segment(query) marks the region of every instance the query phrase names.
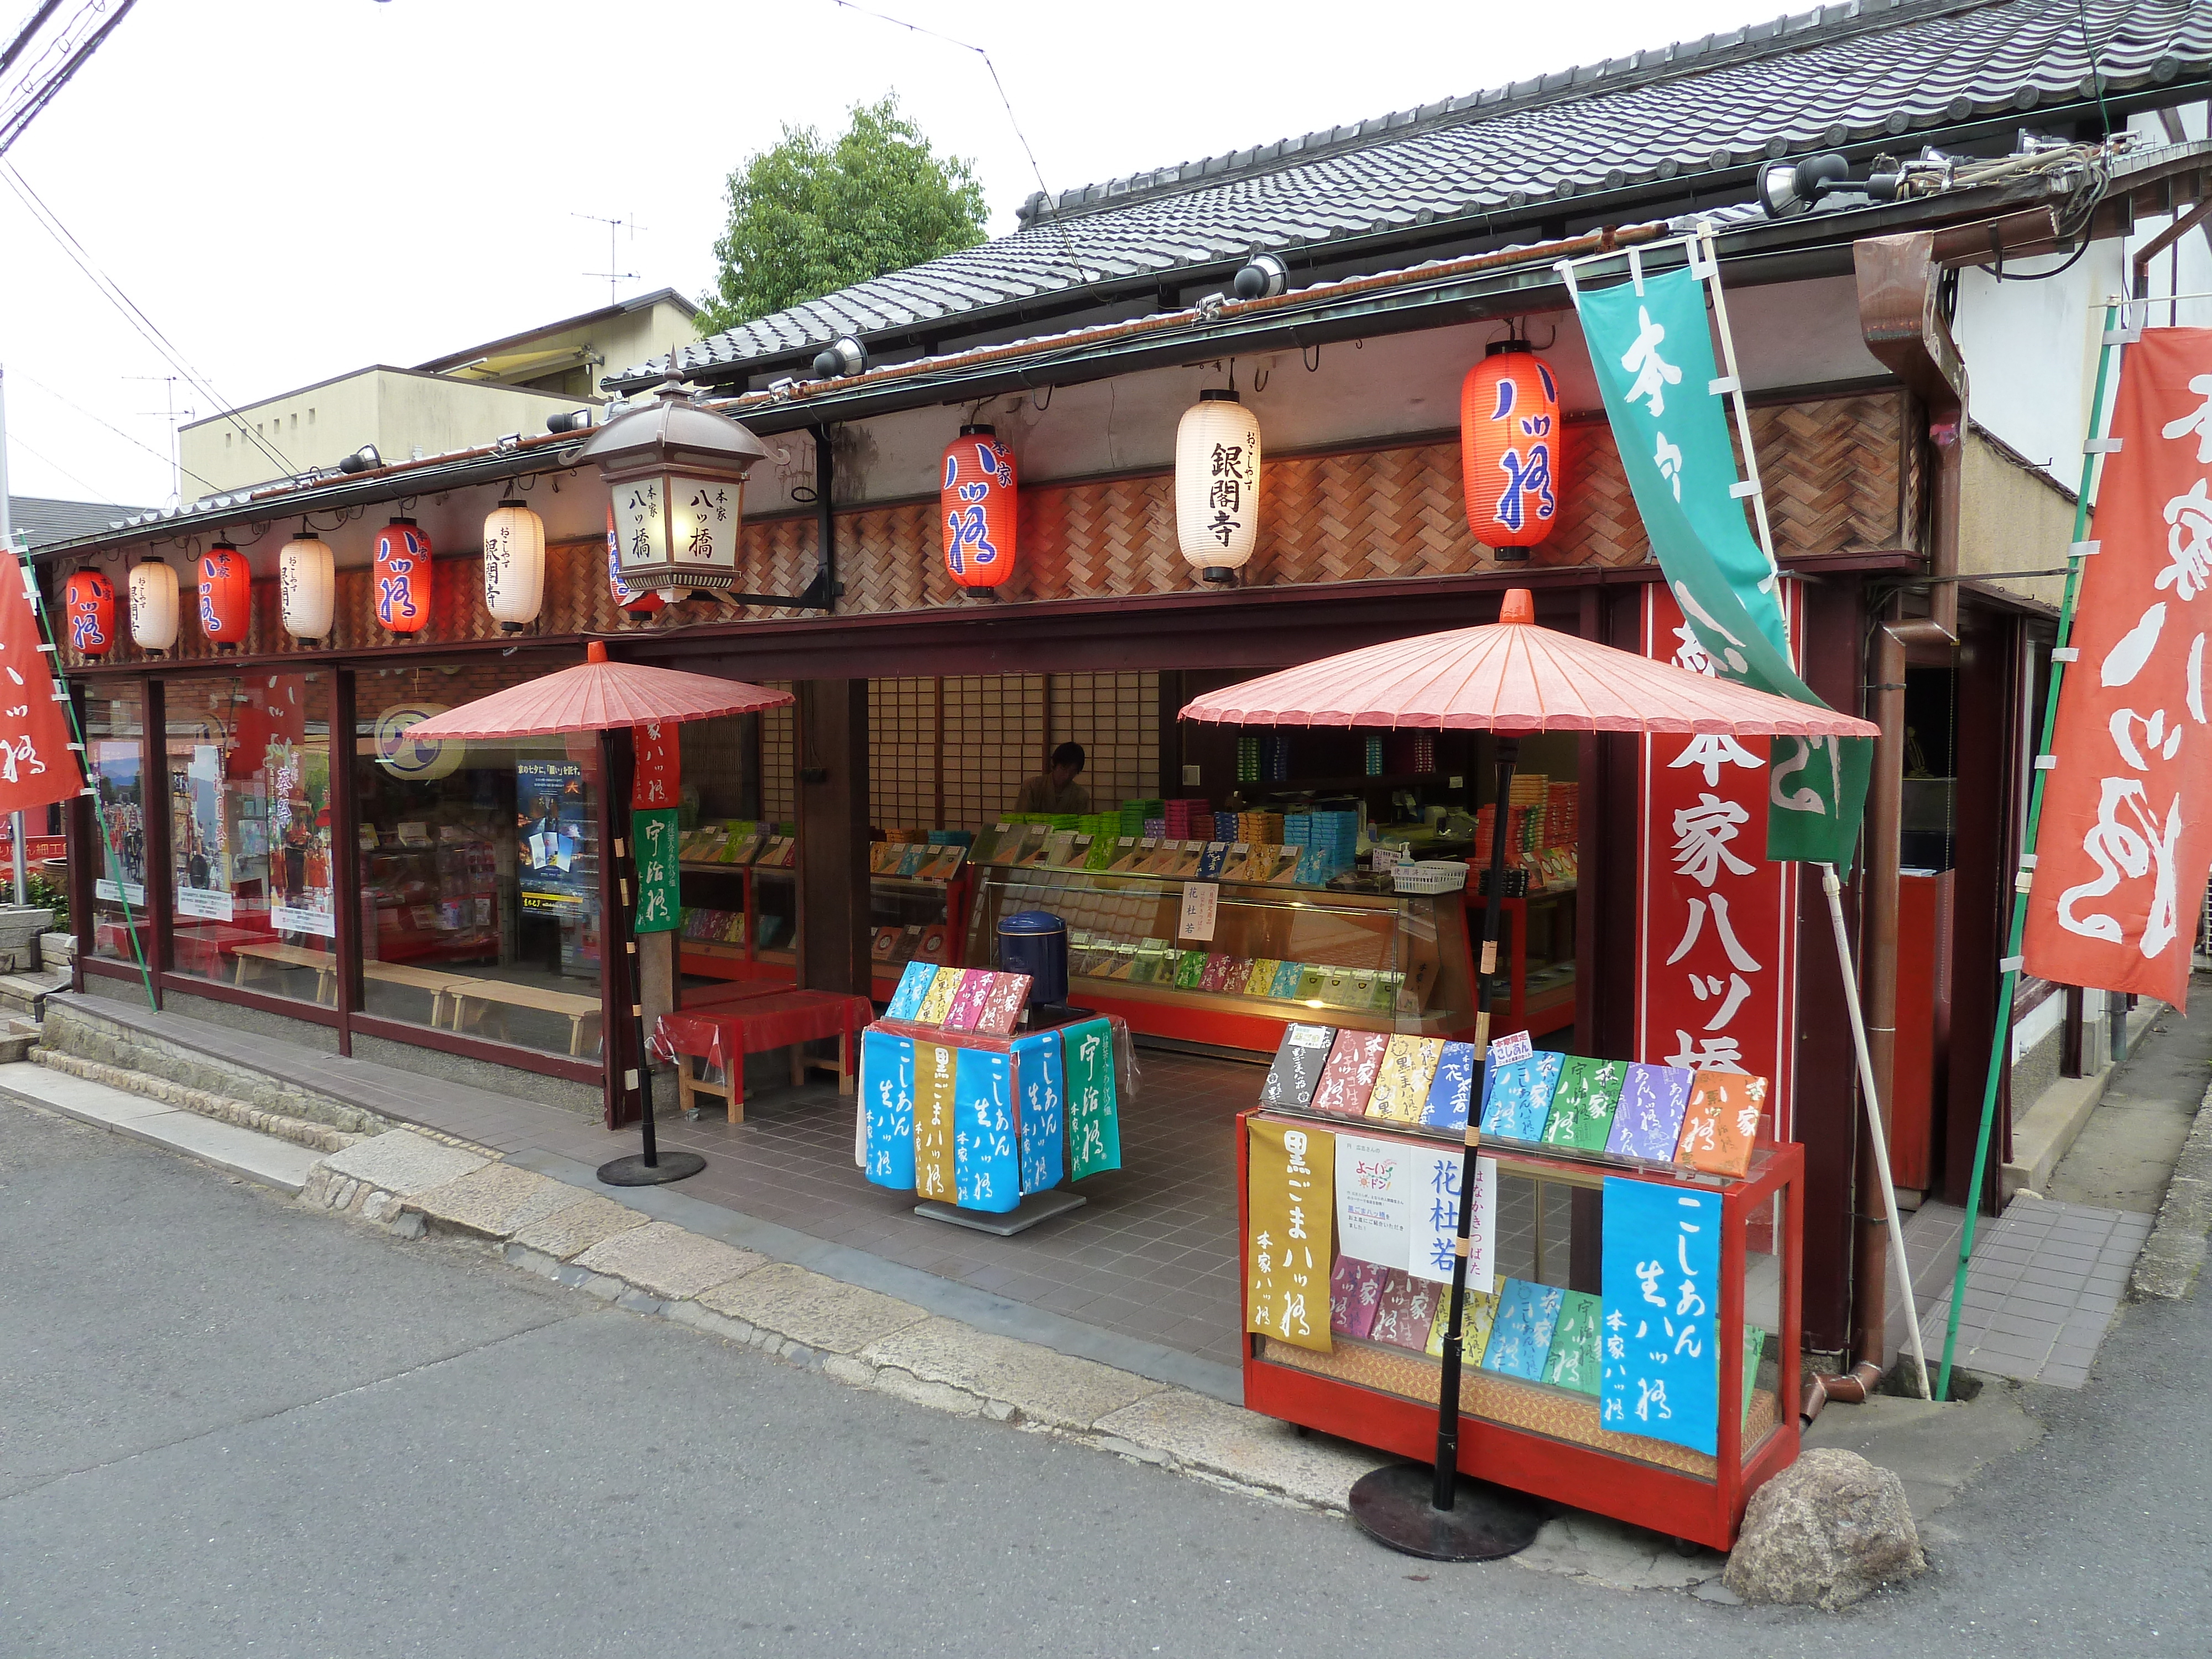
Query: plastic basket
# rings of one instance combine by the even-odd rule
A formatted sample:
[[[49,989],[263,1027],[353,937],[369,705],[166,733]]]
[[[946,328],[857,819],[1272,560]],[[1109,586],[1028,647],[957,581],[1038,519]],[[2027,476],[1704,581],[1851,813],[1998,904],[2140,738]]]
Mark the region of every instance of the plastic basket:
[[[1399,892],[1432,894],[1460,890],[1465,887],[1469,872],[1468,865],[1461,860],[1425,860],[1395,865],[1392,871],[1394,887]]]

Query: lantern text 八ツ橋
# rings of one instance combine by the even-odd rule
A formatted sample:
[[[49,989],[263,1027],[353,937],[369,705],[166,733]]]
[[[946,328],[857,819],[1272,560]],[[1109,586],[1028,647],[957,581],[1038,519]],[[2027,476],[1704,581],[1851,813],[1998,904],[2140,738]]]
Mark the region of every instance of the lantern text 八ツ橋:
[[[1492,343],[1484,361],[1469,370],[1462,384],[1462,421],[1463,485],[1470,527],[1477,539],[1508,560],[1526,558],[1517,551],[1546,540],[1556,521],[1559,428],[1556,386],[1549,369],[1520,339]]]

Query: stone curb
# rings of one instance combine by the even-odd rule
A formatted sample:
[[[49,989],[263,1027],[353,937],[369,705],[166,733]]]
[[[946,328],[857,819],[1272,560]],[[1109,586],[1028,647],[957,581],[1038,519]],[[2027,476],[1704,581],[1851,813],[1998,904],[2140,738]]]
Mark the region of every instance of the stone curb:
[[[1242,1492],[1319,1511],[1346,1513],[1352,1481],[1384,1459],[1322,1437],[1299,1437],[1289,1425],[1196,1393],[1030,1343],[973,1329],[887,1296],[649,1219],[593,1192],[489,1160],[438,1185],[402,1194],[379,1185],[372,1170],[409,1164],[422,1157],[399,1130],[314,1165],[298,1201],[418,1236],[427,1228],[484,1241],[507,1263],[642,1316],[659,1316],[705,1334],[921,1407],[1052,1435]]]
[[[239,1101],[154,1076],[40,1046],[30,1048],[24,1057],[49,1069],[130,1093],[316,1151],[336,1153],[368,1137],[327,1125],[266,1111]]]
[[[2212,1085],[2208,1087],[2179,1158],[2152,1231],[2140,1253],[2130,1282],[2136,1297],[2179,1298],[2188,1295],[2207,1258],[2208,1235],[2212,1235]]]

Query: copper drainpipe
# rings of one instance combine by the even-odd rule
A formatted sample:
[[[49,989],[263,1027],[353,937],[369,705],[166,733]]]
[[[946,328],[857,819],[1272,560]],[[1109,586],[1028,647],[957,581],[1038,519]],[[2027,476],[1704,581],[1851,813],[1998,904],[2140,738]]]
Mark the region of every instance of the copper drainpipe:
[[[1853,249],[1863,337],[1874,356],[1896,374],[1922,404],[1936,464],[1929,520],[1929,616],[1906,620],[1895,603],[1875,635],[1869,716],[1879,725],[1866,815],[1861,960],[1869,1051],[1884,1123],[1889,1123],[1896,1083],[1896,1027],[1901,808],[1905,740],[1905,672],[1910,647],[1934,647],[1948,657],[1957,644],[1957,575],[1967,374],[1938,303],[1942,275],[1930,232],[1858,240]],[[1885,1364],[1887,1264],[1884,1202],[1871,1135],[1860,1117],[1856,1155],[1853,1304],[1854,1354],[1861,1367]],[[1829,1397],[1850,1397],[1832,1388]]]

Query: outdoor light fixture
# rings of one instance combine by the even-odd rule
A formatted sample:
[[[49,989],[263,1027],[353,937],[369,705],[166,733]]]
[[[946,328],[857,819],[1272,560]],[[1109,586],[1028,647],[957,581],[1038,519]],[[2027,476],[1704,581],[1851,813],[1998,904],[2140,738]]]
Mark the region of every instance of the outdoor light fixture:
[[[536,620],[542,607],[544,560],[544,531],[542,519],[519,499],[502,499],[483,523],[483,562],[486,607],[503,632],[516,633]]]
[[[338,471],[347,474],[355,474],[380,468],[383,465],[380,453],[374,445],[364,445],[359,450],[342,459],[338,464]]]
[[[746,473],[768,451],[750,431],[737,422],[694,404],[672,377],[657,388],[652,404],[624,414],[598,430],[579,453],[597,465],[612,497],[623,583],[632,591],[653,590],[672,604],[690,593],[737,591],[737,549]]]
[[[334,556],[329,545],[311,535],[304,521],[301,532],[281,550],[279,559],[280,608],[283,630],[303,645],[328,638],[335,619]]]
[[[1786,161],[1771,162],[1760,170],[1758,179],[1758,198],[1768,217],[1783,217],[1820,210],[1832,196],[1863,195],[1872,203],[1887,203],[1898,198],[1900,176],[1894,162],[1878,156],[1866,179],[1852,179],[1847,158],[1832,151],[1793,162]]]
[[[1237,272],[1232,285],[1237,299],[1247,301],[1277,295],[1285,291],[1288,272],[1285,262],[1272,253],[1261,253],[1255,256]]]
[[[131,635],[135,644],[143,650],[159,654],[169,651],[176,641],[179,621],[179,585],[176,571],[150,552],[131,570],[129,584],[129,604]]]
[[[1256,417],[1231,390],[1213,389],[1201,392],[1200,401],[1183,414],[1176,434],[1175,483],[1178,543],[1182,556],[1204,581],[1229,584],[1251,556],[1256,535],[1261,435]]]
[[[549,433],[558,434],[587,431],[594,423],[593,410],[586,408],[547,416],[546,427]]]
[[[814,359],[815,378],[822,380],[856,375],[862,372],[866,363],[866,350],[857,339],[846,335],[838,338]]]
[[[71,574],[65,586],[65,615],[70,647],[83,656],[94,658],[106,656],[114,645],[116,597],[113,584],[103,573],[88,567]]]
[[[222,540],[215,544],[198,562],[198,598],[201,629],[222,653],[234,653],[247,635],[251,616],[251,575],[246,558],[233,544]]]

